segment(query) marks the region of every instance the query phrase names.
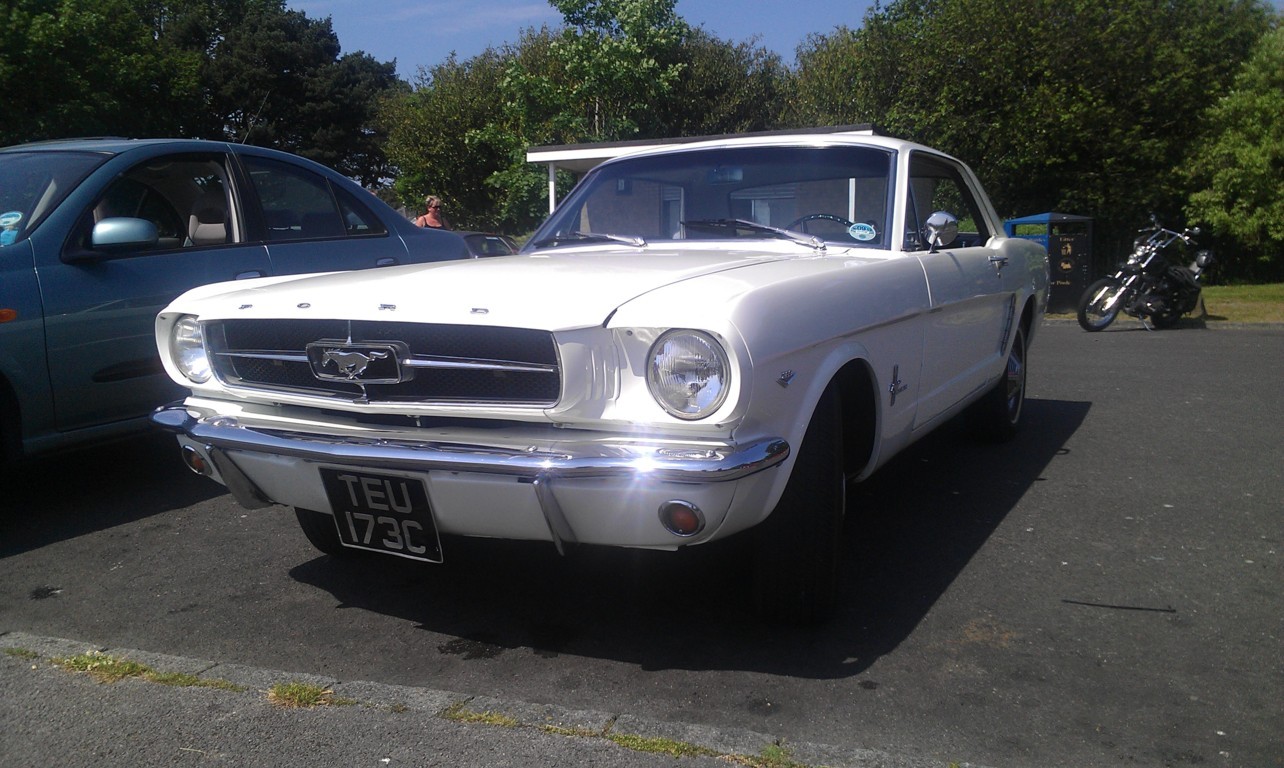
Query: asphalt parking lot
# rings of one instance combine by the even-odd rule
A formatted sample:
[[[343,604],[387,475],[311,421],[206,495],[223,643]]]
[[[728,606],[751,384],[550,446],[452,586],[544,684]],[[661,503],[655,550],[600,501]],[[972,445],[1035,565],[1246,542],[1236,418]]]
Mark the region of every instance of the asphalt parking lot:
[[[399,562],[340,563],[311,551],[288,510],[243,511],[217,486],[185,472],[168,440],[157,436],[41,463],[9,478],[0,515],[0,631],[351,681],[366,681],[735,733],[769,734],[783,744],[820,744],[928,765],[1057,766],[1284,766],[1284,609],[1284,482],[1280,478],[1284,328],[1209,330],[1194,326],[1150,334],[1126,318],[1100,334],[1085,334],[1074,323],[1050,322],[1034,338],[1025,430],[1007,446],[980,445],[951,428],[925,439],[851,492],[842,611],[829,626],[806,630],[764,626],[750,612],[743,553],[735,544],[674,554],[586,552],[558,560],[550,546],[447,540],[447,566],[428,570]],[[32,744],[13,735],[34,732],[20,709],[6,708],[0,765]],[[130,764],[127,744],[104,762],[74,753],[58,764]],[[60,695],[83,697],[82,713],[102,696],[76,683]],[[229,742],[220,744],[225,763],[256,764]],[[562,759],[611,764],[602,754]],[[20,685],[24,674],[6,669],[5,679]],[[252,755],[271,754],[271,736]],[[451,764],[435,752],[425,765]]]

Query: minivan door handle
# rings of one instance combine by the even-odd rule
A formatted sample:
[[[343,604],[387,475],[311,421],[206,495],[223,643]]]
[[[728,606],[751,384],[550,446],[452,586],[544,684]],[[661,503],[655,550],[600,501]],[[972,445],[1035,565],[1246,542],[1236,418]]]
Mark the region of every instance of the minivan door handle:
[[[260,270],[251,270],[238,273],[233,278],[237,280],[257,278],[266,276],[264,272]]]

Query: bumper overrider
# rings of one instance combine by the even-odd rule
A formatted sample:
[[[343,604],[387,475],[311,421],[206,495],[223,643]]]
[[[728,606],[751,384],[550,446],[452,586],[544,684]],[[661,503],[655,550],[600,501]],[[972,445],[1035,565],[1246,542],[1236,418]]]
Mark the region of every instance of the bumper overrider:
[[[765,515],[762,505],[780,478],[770,470],[786,459],[791,451],[784,438],[763,438],[749,443],[715,440],[660,440],[562,431],[551,439],[546,433],[433,431],[429,440],[399,432],[353,434],[296,428],[214,413],[184,402],[157,408],[152,423],[177,435],[187,466],[224,484],[242,506],[252,509],[277,504],[335,513],[320,480],[321,470],[345,469],[390,474],[423,481],[439,531],[463,535],[552,541],[560,551],[574,543],[630,547],[670,548],[716,538],[726,522],[730,532],[752,525]]]

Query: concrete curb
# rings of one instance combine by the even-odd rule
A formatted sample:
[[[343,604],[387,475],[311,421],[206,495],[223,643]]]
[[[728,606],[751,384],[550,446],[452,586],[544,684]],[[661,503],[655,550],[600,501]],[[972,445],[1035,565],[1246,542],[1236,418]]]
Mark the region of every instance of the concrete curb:
[[[791,741],[758,732],[652,720],[627,714],[568,709],[558,706],[476,696],[448,691],[361,681],[343,681],[312,674],[264,669],[125,648],[114,648],[80,641],[11,631],[0,634],[0,653],[14,650],[33,655],[31,661],[47,661],[95,652],[145,665],[156,672],[185,674],[211,681],[225,681],[243,689],[219,691],[226,695],[257,699],[270,708],[266,692],[279,683],[304,683],[330,690],[338,698],[356,702],[354,709],[365,707],[419,713],[438,718],[472,723],[477,728],[530,728],[571,738],[610,740],[625,736],[690,745],[715,758],[749,765],[764,764],[749,762],[771,748],[785,749],[795,767],[820,766],[840,768],[943,768],[941,761],[916,759],[879,751]],[[973,764],[951,763],[951,768],[982,768]]]

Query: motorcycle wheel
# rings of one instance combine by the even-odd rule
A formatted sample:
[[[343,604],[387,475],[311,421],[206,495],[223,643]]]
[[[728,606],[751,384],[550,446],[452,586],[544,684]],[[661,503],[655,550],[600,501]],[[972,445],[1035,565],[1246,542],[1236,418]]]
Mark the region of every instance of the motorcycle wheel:
[[[1094,332],[1103,330],[1113,322],[1119,313],[1122,302],[1115,299],[1118,294],[1124,287],[1113,278],[1103,278],[1091,284],[1080,297],[1077,310],[1078,322],[1085,331]],[[1108,311],[1101,309],[1112,301],[1115,301],[1114,307]]]

